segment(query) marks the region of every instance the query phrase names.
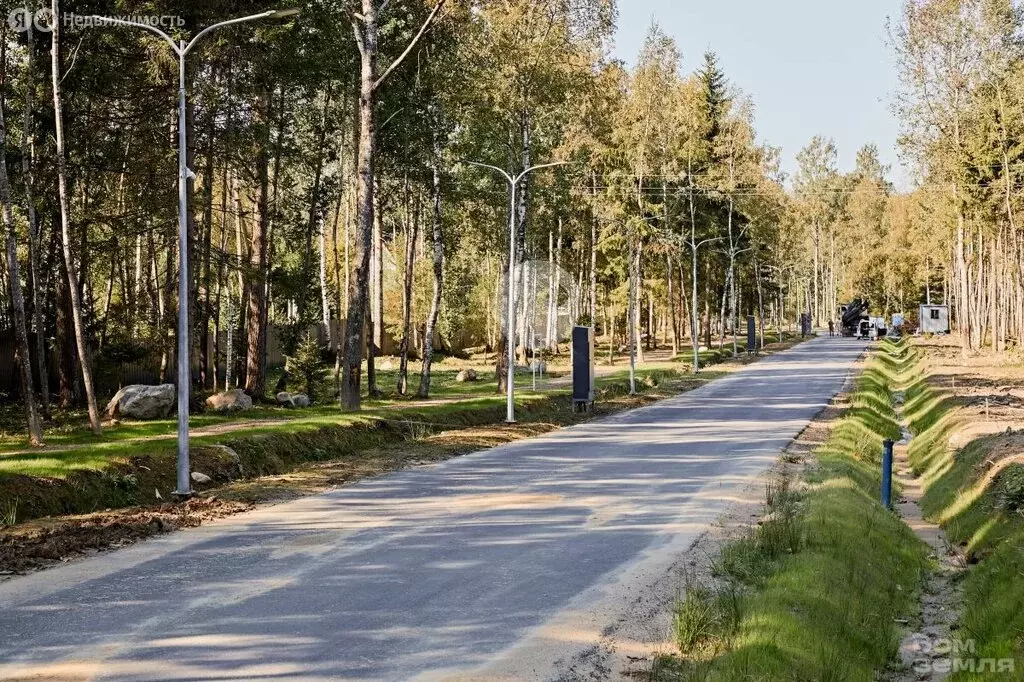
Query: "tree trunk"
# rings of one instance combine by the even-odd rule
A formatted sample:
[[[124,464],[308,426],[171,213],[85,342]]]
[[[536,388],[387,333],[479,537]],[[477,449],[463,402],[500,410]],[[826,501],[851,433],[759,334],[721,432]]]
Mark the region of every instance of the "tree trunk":
[[[820,292],[819,288],[820,276],[820,230],[816,220],[813,227],[813,314],[814,324],[816,327],[820,326]]]
[[[246,242],[242,216],[242,204],[238,186],[237,175],[232,171],[230,178],[230,184],[235,217],[234,226],[237,262],[241,264],[251,260],[251,255],[245,247]],[[229,313],[230,331],[238,330],[239,339],[247,328],[247,305],[250,294],[250,286],[240,267],[237,272],[239,310]],[[231,372],[226,376],[228,389],[237,383],[234,379],[239,360],[230,355],[228,363]],[[233,355],[235,346],[233,338],[229,336],[228,345]],[[247,367],[247,356],[243,356],[241,360]],[[239,317],[236,326],[235,316]],[[229,286],[229,304],[231,299]],[[240,371],[237,376],[241,376]]]
[[[704,326],[705,346],[710,350],[712,343],[712,326],[711,309],[710,304],[712,299],[711,294],[711,262],[705,262],[704,295]]]
[[[49,373],[47,364],[46,327],[43,317],[44,306],[40,259],[41,249],[41,224],[38,219],[34,195],[35,176],[34,147],[34,98],[35,94],[34,29],[30,20],[27,27],[27,58],[25,70],[25,95],[21,144],[21,165],[25,188],[25,202],[28,221],[29,247],[29,273],[32,284],[32,320],[36,335],[36,356],[43,418],[50,419]]]
[[[76,382],[77,370],[77,361],[76,348],[74,344],[74,324],[70,301],[69,280],[64,269],[65,275],[58,280],[55,305],[56,311],[56,347],[58,359],[57,367],[59,404],[62,408],[69,408],[80,394],[80,382]],[[54,234],[55,240],[59,233],[55,229]]]
[[[590,304],[589,313],[591,326],[596,326],[597,302],[597,263],[598,233],[597,198],[598,194],[596,173],[592,173],[592,194],[594,205],[592,209],[591,224],[590,255]]]
[[[376,136],[375,121],[375,84],[377,76],[377,45],[378,41],[377,8],[375,0],[362,0],[361,26],[355,27],[361,61],[359,115],[359,138],[357,168],[358,181],[357,190],[355,249],[356,271],[349,290],[349,307],[346,326],[346,337],[341,402],[346,410],[359,410],[361,403],[361,372],[368,293],[371,246],[373,234],[375,201],[374,192],[374,169]]]
[[[725,281],[724,281],[720,303],[719,326],[719,351],[723,353],[727,333],[726,322],[726,312],[728,293],[730,289],[732,274],[731,268],[727,268]]]
[[[92,431],[98,436],[103,432],[94,387],[88,348],[85,334],[78,274],[72,251],[66,159],[63,123],[63,106],[61,92],[60,35],[60,21],[54,21],[51,36],[51,70],[54,107],[58,180],[64,261],[69,283],[70,301],[74,325],[75,339]],[[59,0],[51,0],[52,17],[60,17]]]
[[[629,392],[631,396],[636,393],[635,380],[635,372],[639,347],[639,309],[638,305],[639,293],[637,285],[638,276],[636,270],[638,259],[637,253],[639,249],[634,232],[631,228],[627,236],[628,244],[628,261],[627,274],[628,280],[627,303],[627,344],[629,351],[630,372],[629,377]]]
[[[256,107],[259,134],[255,160],[258,186],[257,215],[253,223],[249,254],[251,279],[248,283],[248,311],[245,391],[259,400],[265,398],[266,384],[263,357],[266,346],[267,324],[267,271],[269,266],[270,190],[269,170],[270,162],[270,106],[271,92],[266,88],[262,88]]]
[[[637,362],[641,364],[645,363],[644,352],[644,347],[640,337],[642,310],[642,287],[641,264],[643,244],[641,236],[637,235],[633,253],[633,260],[632,269],[634,281],[634,306],[633,313],[634,319],[632,323],[634,331],[634,341]]]
[[[331,314],[327,267],[326,218],[322,216],[318,221],[319,283],[320,287],[321,321],[324,327],[326,336],[326,344],[329,349],[332,345]],[[335,235],[336,233],[336,220],[335,222]]]
[[[609,364],[610,366],[614,365],[615,357],[615,345],[616,341],[615,336],[615,329],[616,315],[613,309],[609,317]]]
[[[372,236],[370,290],[371,297],[368,311],[369,351],[367,355],[367,393],[372,399],[381,394],[376,379],[375,358],[383,354],[384,339],[383,318],[384,299],[383,292],[383,226],[382,222],[383,204],[380,193],[379,181],[375,189],[375,206]]]
[[[545,348],[551,351],[552,345],[553,329],[555,305],[554,274],[554,232],[549,227],[548,234],[548,250],[547,303],[545,337]]]
[[[3,107],[0,107],[0,200],[3,210],[3,219],[6,236],[8,274],[17,349],[30,444],[37,447],[44,445],[42,428],[35,395],[26,319],[25,304],[21,283],[20,265],[17,256],[17,236],[6,163],[6,125]],[[6,45],[0,50],[3,60],[2,68],[5,77],[0,82],[0,103],[4,99],[6,84]]]
[[[436,148],[432,160],[432,234],[433,256],[433,298],[424,333],[422,367],[418,396],[426,399],[429,395],[431,376],[431,367],[433,360],[433,342],[440,310],[443,288],[444,253],[442,211],[442,186],[440,150]]]
[[[368,398],[372,400],[377,399],[381,396],[377,387],[375,363],[375,357],[376,353],[371,335],[367,339],[366,359],[367,369],[367,376]],[[366,314],[366,324],[372,330],[374,321],[373,313],[368,304],[368,308]]]
[[[202,269],[201,280],[203,288],[203,305],[198,312],[200,333],[199,338],[199,354],[200,384],[205,390],[210,384],[210,379],[216,389],[215,356],[211,357],[210,350],[210,325],[212,313],[212,296],[211,267],[213,228],[213,205],[214,193],[213,188],[215,173],[215,128],[216,112],[208,112],[206,163],[203,176],[203,204]]]
[[[413,217],[407,217],[405,260],[405,275],[403,293],[403,331],[400,346],[400,363],[397,390],[400,395],[406,395],[408,388],[408,361],[410,340],[413,297],[414,271],[416,252],[416,244],[419,228],[419,200],[417,196],[417,203]]]
[[[328,84],[324,97],[323,106],[319,122],[319,128],[316,133],[314,171],[310,192],[306,231],[302,265],[302,283],[310,286],[312,277],[313,237],[315,231],[318,238],[320,262],[321,300],[322,304],[326,302],[326,289],[324,285],[325,276],[324,251],[323,247],[324,237],[324,219],[321,206],[321,188],[325,157],[327,125],[327,118],[332,96],[331,88]],[[304,324],[307,316],[308,295],[301,295],[298,301],[298,319]]]
[[[666,259],[668,305],[669,324],[671,333],[671,341],[672,357],[678,356],[679,350],[679,344],[680,336],[679,321],[677,316],[678,308],[674,283],[675,283],[675,269],[673,259],[671,254],[667,252]]]
[[[657,328],[655,310],[655,303],[653,290],[649,288],[647,292],[648,301],[647,330],[648,334],[647,345],[647,350],[657,350]]]
[[[682,339],[686,338],[687,334],[686,324],[689,317],[689,304],[687,296],[686,281],[686,272],[684,260],[680,257],[678,271],[678,281],[679,285],[678,302],[679,326],[680,348],[682,344]]]

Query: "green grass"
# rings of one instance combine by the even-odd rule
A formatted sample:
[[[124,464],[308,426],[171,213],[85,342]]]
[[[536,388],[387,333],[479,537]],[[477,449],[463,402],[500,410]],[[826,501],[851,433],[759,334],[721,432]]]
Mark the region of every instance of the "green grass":
[[[255,424],[243,430],[192,438],[192,470],[202,471],[219,483],[285,473],[307,463],[339,460],[356,461],[383,448],[399,446],[411,452],[425,435],[504,422],[506,405],[504,395],[492,394],[431,403],[407,403],[388,408],[378,403],[358,414],[344,413],[334,404],[286,413],[290,418]],[[155,489],[167,493],[174,488],[176,440],[164,438],[150,441],[116,440],[116,430],[107,442],[74,449],[0,456],[0,500],[18,500],[17,519],[22,520],[155,502]],[[590,416],[573,414],[566,390],[533,393],[522,389],[517,396],[517,419],[522,423],[540,422],[557,426],[576,423]],[[673,370],[642,370],[637,373],[637,393],[653,392],[651,399],[701,385],[721,375],[713,371],[694,376]],[[629,393],[625,370],[598,381],[601,411],[617,410],[630,403],[616,400]],[[159,424],[149,433],[160,434]],[[218,446],[227,446],[237,457]],[[372,463],[364,475],[372,472]]]
[[[96,436],[88,428],[87,415],[81,410],[60,410],[44,435],[48,448],[43,452],[30,452],[22,432],[23,415],[18,405],[9,405],[0,410],[0,475],[15,473],[36,476],[62,477],[70,472],[85,469],[98,469],[132,456],[166,450],[166,440],[173,439],[177,432],[176,417],[146,421],[125,421],[105,427],[102,435]],[[317,388],[318,404],[303,410],[288,409],[270,404],[261,404],[244,413],[227,415],[211,413],[190,415],[190,428],[194,431],[230,424],[255,424],[246,433],[281,432],[350,422],[351,416],[345,415],[333,400],[334,380],[326,375]],[[459,403],[470,409],[478,407],[481,401],[503,402],[492,367],[485,368],[468,361],[447,369],[434,369],[430,399],[445,403]],[[422,401],[414,395],[418,385],[418,373],[410,372],[410,396],[396,395],[397,370],[378,370],[378,385],[384,394],[378,399],[364,398],[362,415],[383,418],[395,418],[411,408],[422,412]],[[655,388],[661,383],[680,380],[689,370],[672,363],[639,368],[636,373],[638,390]],[[547,390],[543,379],[538,377],[538,391],[533,390],[533,378],[529,372],[516,374],[517,405],[524,405],[542,395],[565,395],[567,386]],[[628,391],[628,365],[621,365],[616,372],[597,378],[597,388],[619,394]],[[456,377],[463,366],[476,366],[479,378],[477,382],[457,383]],[[223,437],[193,436],[196,443],[207,444],[222,442]],[[563,368],[551,367],[546,379],[556,379],[565,375]],[[702,382],[718,378],[722,372],[704,371],[698,380]],[[277,374],[268,378],[268,386],[274,386]],[[715,363],[725,360],[716,356]]]
[[[440,401],[434,404],[410,404],[414,399],[367,401],[358,415],[343,412],[335,403],[317,405],[301,410],[272,407],[260,407],[239,415],[200,414],[189,418],[192,430],[226,424],[254,424],[243,430],[246,436],[307,432],[328,426],[342,426],[370,419],[401,420],[411,413],[423,418],[447,422],[465,412],[504,407],[507,399],[496,391],[497,383],[493,380],[476,384],[456,384],[473,387],[471,393],[454,395],[451,389],[433,394]],[[175,448],[176,420],[172,418],[145,422],[125,422],[106,429],[100,437],[80,428],[47,438],[49,446],[71,448],[65,450],[53,449],[40,452],[27,452],[23,444],[9,442],[0,447],[0,479],[5,473],[60,478],[78,470],[99,470],[135,456],[172,452]],[[704,383],[722,376],[721,372],[704,372],[698,377],[689,377],[674,370],[656,369],[637,370],[637,389],[641,392],[669,382],[677,382],[682,390],[688,384]],[[516,409],[526,409],[530,404],[551,396],[567,399],[567,389],[544,392],[530,391],[531,377],[517,377]],[[607,396],[622,395],[628,392],[628,368],[597,379],[597,387]],[[207,436],[193,436],[192,441],[196,446],[213,445],[237,438],[239,431]],[[503,421],[503,413],[494,421]]]
[[[96,436],[89,431],[87,415],[82,410],[58,411],[54,424],[47,429],[45,437],[48,446],[63,447],[86,445],[103,445],[129,440],[176,435],[177,424],[175,418],[138,422],[126,421],[105,428],[102,436]],[[285,422],[337,415],[340,409],[333,403],[334,383],[332,379],[326,377],[317,388],[320,404],[299,412],[270,404],[264,404],[242,414],[227,415],[210,413],[194,414],[190,416],[190,428],[197,429],[229,423],[275,420]],[[431,399],[444,400],[483,398],[497,395],[497,383],[492,372],[480,374],[480,381],[471,383],[456,383],[457,369],[442,369],[434,372],[431,387]],[[6,453],[26,450],[25,438],[22,432],[24,418],[19,404],[5,407],[0,416],[3,432],[0,436],[0,459]],[[397,406],[417,399],[414,394],[418,387],[418,374],[410,377],[411,396],[403,397],[395,395],[398,371],[378,371],[378,383],[385,394],[378,400],[366,400],[364,404],[368,410]],[[528,392],[533,384],[529,374],[516,376],[516,388],[521,392]],[[276,374],[268,379],[268,385],[272,388],[277,378]]]
[[[88,429],[88,416],[83,408],[57,409],[45,431],[46,444],[51,448],[94,446],[100,448],[92,455],[79,454],[68,458],[71,469],[101,466],[105,453],[125,453],[116,444],[133,440],[174,436],[178,427],[174,418],[141,422],[126,421],[105,427],[102,436],[96,436]],[[463,400],[498,396],[497,383],[492,366],[480,359],[472,360],[446,358],[433,367],[430,399],[445,400]],[[336,386],[326,365],[324,379],[315,387],[319,405],[299,412],[267,403],[243,414],[226,415],[207,413],[190,415],[190,428],[199,429],[231,423],[278,420],[283,423],[321,417],[332,417],[339,412],[332,399]],[[410,396],[398,396],[396,390],[398,369],[377,370],[377,383],[382,395],[377,399],[363,398],[366,411],[403,407],[407,402],[420,400],[415,395],[419,385],[419,362],[410,364],[409,379]],[[4,455],[28,449],[24,429],[24,415],[20,403],[10,403],[0,407],[0,473],[17,469],[18,464],[2,465]],[[642,381],[651,376],[658,378],[674,374],[675,370],[686,371],[691,358],[684,347],[672,361],[638,369],[638,378]],[[617,353],[615,373],[598,379],[599,387],[628,381],[628,358]],[[549,358],[548,379],[567,376],[569,355],[565,353]],[[729,360],[732,352],[721,353],[716,349],[701,351],[701,367],[708,367]],[[532,392],[533,378],[529,372],[516,374],[516,388],[520,395]],[[460,384],[456,379],[460,370],[469,366],[477,370],[480,381]],[[46,470],[59,475],[60,460],[40,464],[31,472],[38,474]],[[267,382],[269,393],[281,376],[281,368],[270,371]],[[605,362],[606,352],[597,354],[599,362]],[[787,343],[796,338],[786,333]],[[539,379],[538,388],[543,390],[544,381]],[[367,379],[364,372],[363,385],[365,389]],[[13,462],[25,461],[16,457]],[[386,359],[395,365],[395,359]],[[289,388],[295,390],[294,382]]]
[[[735,681],[740,680],[872,681],[894,656],[900,636],[896,620],[916,610],[918,589],[927,566],[926,547],[896,515],[882,508],[879,502],[881,440],[900,435],[890,391],[900,369],[903,346],[887,343],[856,382],[851,405],[817,453],[819,465],[810,478],[808,490],[798,496],[786,486],[767,493],[768,520],[746,537],[726,547],[715,565],[719,583],[727,587],[711,599],[699,592],[696,599],[706,604],[723,604],[705,621],[726,624],[704,638],[704,649],[680,639],[680,656],[673,661],[660,661],[656,679]],[[688,613],[702,613],[684,598],[676,612],[676,621],[689,619]],[[741,615],[735,628],[729,624],[737,610]],[[738,584],[740,597],[728,599]]]
[[[993,468],[996,461],[1006,454],[1020,453],[1021,436],[1004,434],[981,437],[958,449],[949,446],[950,436],[967,421],[956,409],[959,401],[945,391],[926,384],[922,379],[908,405],[908,412],[913,408],[912,426],[915,436],[910,452],[913,465],[927,483],[922,507],[926,516],[943,527],[950,543],[959,546],[972,565],[963,579],[964,607],[961,615],[959,637],[976,643],[976,659],[1016,659],[1016,676],[986,674],[961,671],[953,674],[950,680],[1024,679],[1024,515],[1024,465],[1012,464],[1001,470]],[[1013,439],[1018,447],[999,450]]]
[[[493,372],[467,361],[455,367],[476,366],[481,381],[459,385],[455,380],[458,369],[439,369],[432,390],[433,403],[393,395],[397,371],[390,370],[379,373],[379,386],[392,391],[379,400],[366,400],[359,414],[344,413],[332,400],[300,411],[265,405],[240,415],[201,414],[192,416],[192,469],[212,476],[219,482],[288,472],[306,463],[362,457],[382,448],[399,445],[440,431],[505,422],[505,396],[497,393]],[[174,486],[176,422],[173,418],[148,422],[124,422],[105,430],[101,437],[93,436],[85,427],[84,414],[59,414],[60,422],[50,431],[47,450],[27,450],[18,438],[0,439],[0,502],[16,501],[18,520],[151,503],[157,490],[170,491]],[[530,374],[517,374],[517,418],[524,422],[542,422],[556,426],[572,424],[588,417],[572,414],[567,383],[533,392]],[[637,393],[665,396],[694,388],[722,376],[724,371],[706,370],[695,376],[685,367],[670,361],[657,363],[637,369]],[[608,413],[640,402],[618,400],[629,392],[628,367],[623,364],[613,373],[597,378],[599,413]],[[320,396],[331,396],[333,382],[326,378],[318,388]],[[198,429],[230,425],[232,430],[203,434]],[[237,452],[238,462],[220,445]]]

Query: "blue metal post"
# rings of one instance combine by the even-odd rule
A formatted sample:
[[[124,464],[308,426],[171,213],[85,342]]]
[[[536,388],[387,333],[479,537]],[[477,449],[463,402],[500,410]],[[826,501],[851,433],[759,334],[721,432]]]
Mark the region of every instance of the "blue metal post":
[[[888,509],[892,507],[892,487],[893,457],[894,441],[887,438],[884,442],[884,448],[882,462],[882,476],[881,499],[882,505]]]

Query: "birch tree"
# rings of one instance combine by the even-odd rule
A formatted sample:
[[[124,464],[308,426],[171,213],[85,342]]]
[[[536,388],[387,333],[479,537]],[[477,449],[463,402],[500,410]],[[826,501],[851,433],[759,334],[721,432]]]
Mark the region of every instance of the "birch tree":
[[[365,312],[368,304],[370,259],[376,205],[374,167],[377,134],[375,104],[380,90],[394,71],[403,63],[432,24],[445,4],[445,0],[437,0],[423,24],[394,61],[382,71],[378,69],[381,12],[387,10],[390,2],[386,0],[361,0],[361,5],[350,7],[353,32],[360,56],[359,103],[359,137],[357,160],[357,177],[355,249],[356,268],[349,295],[349,309],[346,324],[341,402],[346,410],[359,410],[361,403],[361,372],[364,337]]]
[[[77,267],[73,253],[68,182],[67,175],[61,84],[63,75],[61,67],[61,28],[59,0],[52,0],[51,7],[52,16],[51,47],[51,71],[56,140],[56,149],[59,195],[62,251],[68,283],[73,320],[75,340],[82,380],[86,396],[91,429],[97,435],[101,434],[102,429],[93,380],[91,360],[84,326],[82,304]]]
[[[35,393],[26,320],[25,302],[21,281],[21,273],[17,245],[18,241],[7,169],[6,149],[7,135],[5,114],[0,106],[0,201],[2,205],[6,242],[7,268],[13,313],[16,341],[25,409],[27,419],[30,445],[38,447],[44,445],[41,421]],[[0,85],[0,102],[4,99],[6,84],[6,77]],[[6,49],[0,51],[6,61]]]

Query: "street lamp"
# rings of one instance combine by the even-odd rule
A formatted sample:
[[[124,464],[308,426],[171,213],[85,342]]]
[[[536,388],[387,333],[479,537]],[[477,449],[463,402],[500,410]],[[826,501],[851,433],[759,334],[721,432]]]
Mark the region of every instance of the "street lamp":
[[[629,395],[636,395],[636,366],[637,352],[640,341],[639,326],[636,319],[637,307],[641,304],[637,299],[637,287],[639,276],[639,272],[636,267],[638,256],[633,249],[639,249],[636,232],[632,220],[628,220],[626,225],[628,232],[627,238],[631,246],[629,250],[629,263],[627,269],[628,280],[627,313],[627,329],[629,333],[630,357],[629,382]],[[639,217],[641,223],[650,223],[663,219],[659,216]]]
[[[515,344],[514,327],[514,320],[516,307],[514,282],[515,272],[515,243],[517,210],[516,195],[519,182],[529,174],[540,169],[567,165],[572,162],[560,162],[541,164],[528,168],[515,177],[500,167],[477,162],[467,161],[469,165],[485,168],[495,171],[505,178],[510,185],[509,254],[508,291],[507,332],[508,346],[507,395],[507,423],[515,423],[514,402]]]
[[[782,282],[782,278],[787,272],[791,280],[798,266],[793,264],[782,266],[764,264],[768,269],[777,273],[779,277],[779,290],[778,301],[779,305],[778,320],[779,343],[784,342],[782,323],[785,316],[784,301],[784,288]],[[763,349],[764,341],[762,334],[761,345]]]
[[[179,65],[178,118],[179,164],[178,184],[179,214],[178,219],[180,264],[179,269],[179,294],[177,339],[177,397],[178,431],[177,488],[175,495],[188,498],[191,494],[189,451],[190,348],[188,318],[189,282],[187,216],[187,181],[196,176],[187,166],[185,58],[201,39],[213,30],[227,26],[260,19],[276,19],[294,16],[300,12],[297,8],[267,11],[214,24],[200,31],[190,42],[176,41],[163,31],[150,24],[94,15],[88,17],[92,22],[141,28],[156,34],[167,42],[178,57]]]

